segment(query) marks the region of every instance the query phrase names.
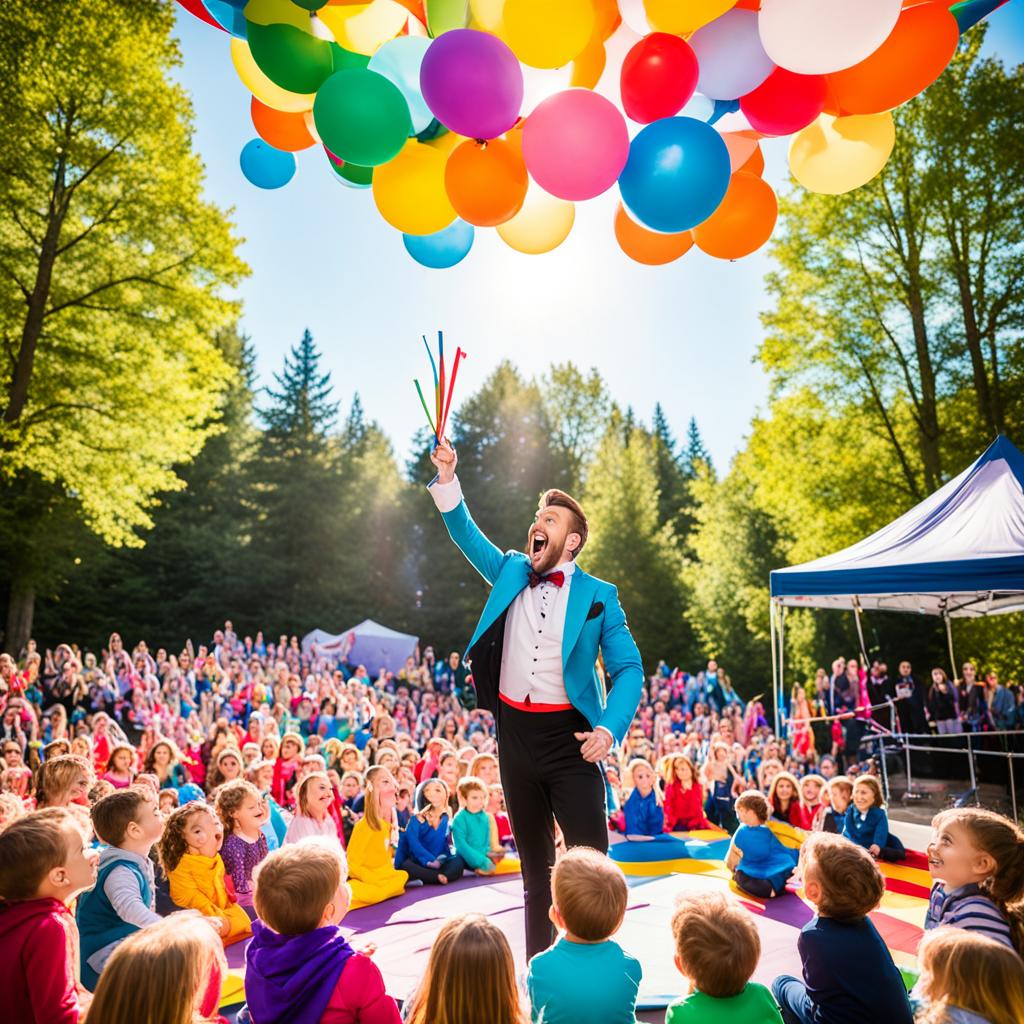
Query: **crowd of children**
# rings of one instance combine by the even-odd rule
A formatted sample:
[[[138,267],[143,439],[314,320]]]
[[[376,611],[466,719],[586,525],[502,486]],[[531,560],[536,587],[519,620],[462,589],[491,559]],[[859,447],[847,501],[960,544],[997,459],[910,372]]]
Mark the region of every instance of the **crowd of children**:
[[[354,949],[337,928],[347,911],[393,898],[412,885],[451,885],[467,874],[490,875],[519,871],[511,825],[504,811],[493,724],[487,712],[458,710],[450,691],[466,683],[464,666],[425,658],[372,682],[364,668],[304,661],[296,642],[239,641],[228,625],[209,650],[127,654],[117,637],[69,692],[51,682],[38,655],[22,667],[0,654],[3,771],[0,775],[0,982],[18,1021],[117,1024],[137,1019],[170,1024],[215,1020],[225,972],[224,946],[247,939],[244,1013],[254,1024],[398,1021],[399,1013],[367,948]],[[743,706],[714,662],[696,678],[658,672],[622,747],[605,762],[611,827],[636,840],[719,827],[732,835],[726,861],[737,892],[763,900],[789,898],[798,886],[817,913],[798,938],[802,978],[778,977],[770,991],[750,981],[761,952],[750,911],[719,893],[684,897],[670,923],[684,997],[668,1008],[668,1023],[910,1021],[914,1012],[931,1024],[1007,1024],[1024,1019],[1024,832],[997,814],[965,808],[938,815],[927,857],[935,880],[920,957],[921,975],[910,996],[868,914],[880,901],[884,885],[877,863],[906,856],[889,824],[879,779],[842,750],[822,756],[772,735],[757,701]],[[589,849],[563,852],[552,875],[552,920],[562,937],[517,980],[507,939],[491,921],[473,914],[447,922],[433,946],[426,974],[403,1008],[405,1019],[421,1024],[491,1021],[633,1021],[644,968],[613,941],[626,911],[626,882],[614,861]],[[810,833],[798,851],[778,841],[775,822]],[[68,648],[46,658],[64,682],[78,655]],[[961,969],[950,934],[963,942],[972,971]]]

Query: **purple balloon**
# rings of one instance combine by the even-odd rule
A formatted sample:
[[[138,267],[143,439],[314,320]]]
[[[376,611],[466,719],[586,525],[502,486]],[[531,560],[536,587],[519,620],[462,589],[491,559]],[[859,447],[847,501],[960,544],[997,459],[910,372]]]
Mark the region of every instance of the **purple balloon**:
[[[455,133],[475,139],[493,139],[508,131],[518,119],[524,92],[522,72],[517,58],[508,46],[495,36],[473,29],[453,29],[438,36],[429,47],[420,67],[420,88],[427,105],[439,121]]]

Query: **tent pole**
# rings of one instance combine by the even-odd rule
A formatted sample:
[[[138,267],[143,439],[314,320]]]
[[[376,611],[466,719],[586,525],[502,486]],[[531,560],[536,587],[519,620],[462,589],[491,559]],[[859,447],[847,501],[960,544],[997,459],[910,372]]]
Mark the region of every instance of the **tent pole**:
[[[774,729],[775,735],[779,736],[779,705],[778,682],[778,666],[776,658],[776,609],[775,600],[770,597],[770,637],[772,668],[772,689],[773,695]]]
[[[855,619],[860,647],[860,651],[863,661],[863,666],[866,672],[868,665],[868,660],[862,627],[861,614],[861,607],[859,601],[859,597],[855,595],[853,598],[853,607],[855,615]]]
[[[952,679],[955,683],[958,678],[951,625],[951,619],[945,607],[943,607],[942,614],[946,629],[948,648],[952,673]]]
[[[780,715],[784,725],[788,718],[786,707],[784,671],[785,663],[785,627],[786,605],[780,605],[779,610],[779,699]]]

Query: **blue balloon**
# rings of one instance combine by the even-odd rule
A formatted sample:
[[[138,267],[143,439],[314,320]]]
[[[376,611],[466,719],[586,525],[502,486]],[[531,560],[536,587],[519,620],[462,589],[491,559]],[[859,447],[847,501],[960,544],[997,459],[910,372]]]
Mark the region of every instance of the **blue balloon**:
[[[247,0],[201,0],[202,4],[213,19],[230,34],[241,39],[247,38],[246,22],[243,11],[246,5]]]
[[[179,801],[182,805],[188,802],[195,801],[205,801],[205,795],[202,789],[196,783],[190,782],[184,784],[178,788]]]
[[[271,146],[262,139],[253,139],[244,146],[240,155],[240,165],[243,174],[250,183],[262,189],[277,189],[288,183],[296,172],[296,161],[293,153],[279,150]]]
[[[382,45],[369,61],[368,69],[385,77],[398,87],[407,102],[413,127],[412,136],[428,129],[434,119],[434,115],[424,100],[420,88],[420,66],[432,40],[424,37],[410,36],[400,36]]]
[[[721,136],[706,123],[687,117],[662,118],[644,127],[631,142],[628,159],[618,181],[624,204],[640,223],[655,231],[672,234],[690,229],[706,220],[720,204],[728,188],[731,170],[728,150]]]
[[[461,219],[456,219],[452,224],[438,232],[423,236],[403,234],[404,245],[411,256],[421,265],[433,269],[447,269],[456,265],[469,253],[474,240],[474,227]]]

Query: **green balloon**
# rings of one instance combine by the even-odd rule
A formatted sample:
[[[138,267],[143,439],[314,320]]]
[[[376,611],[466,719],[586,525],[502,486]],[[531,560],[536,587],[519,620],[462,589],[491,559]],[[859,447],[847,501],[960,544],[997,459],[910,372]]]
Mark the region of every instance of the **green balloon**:
[[[373,173],[373,167],[364,167],[354,164],[345,164],[340,167],[329,161],[336,174],[350,184],[363,188],[371,186]]]
[[[327,0],[292,0],[293,3],[307,11],[314,12],[318,10],[327,4]]]
[[[470,17],[469,0],[433,0],[425,5],[429,35],[435,38],[447,31],[468,27]]]
[[[373,167],[388,161],[399,153],[412,130],[411,119],[406,101],[398,87],[381,75],[368,70],[351,68],[337,71],[326,80],[317,92],[313,109],[316,130],[324,145],[347,164],[351,163],[364,167]]]
[[[312,35],[290,24],[277,23],[264,25],[249,21],[247,25],[248,42],[254,61],[263,73],[276,85],[293,93],[306,94],[315,92],[334,70],[331,44]]]
[[[347,68],[366,68],[370,60],[369,56],[349,51],[333,41],[330,45],[333,58],[333,70],[338,71]]]

